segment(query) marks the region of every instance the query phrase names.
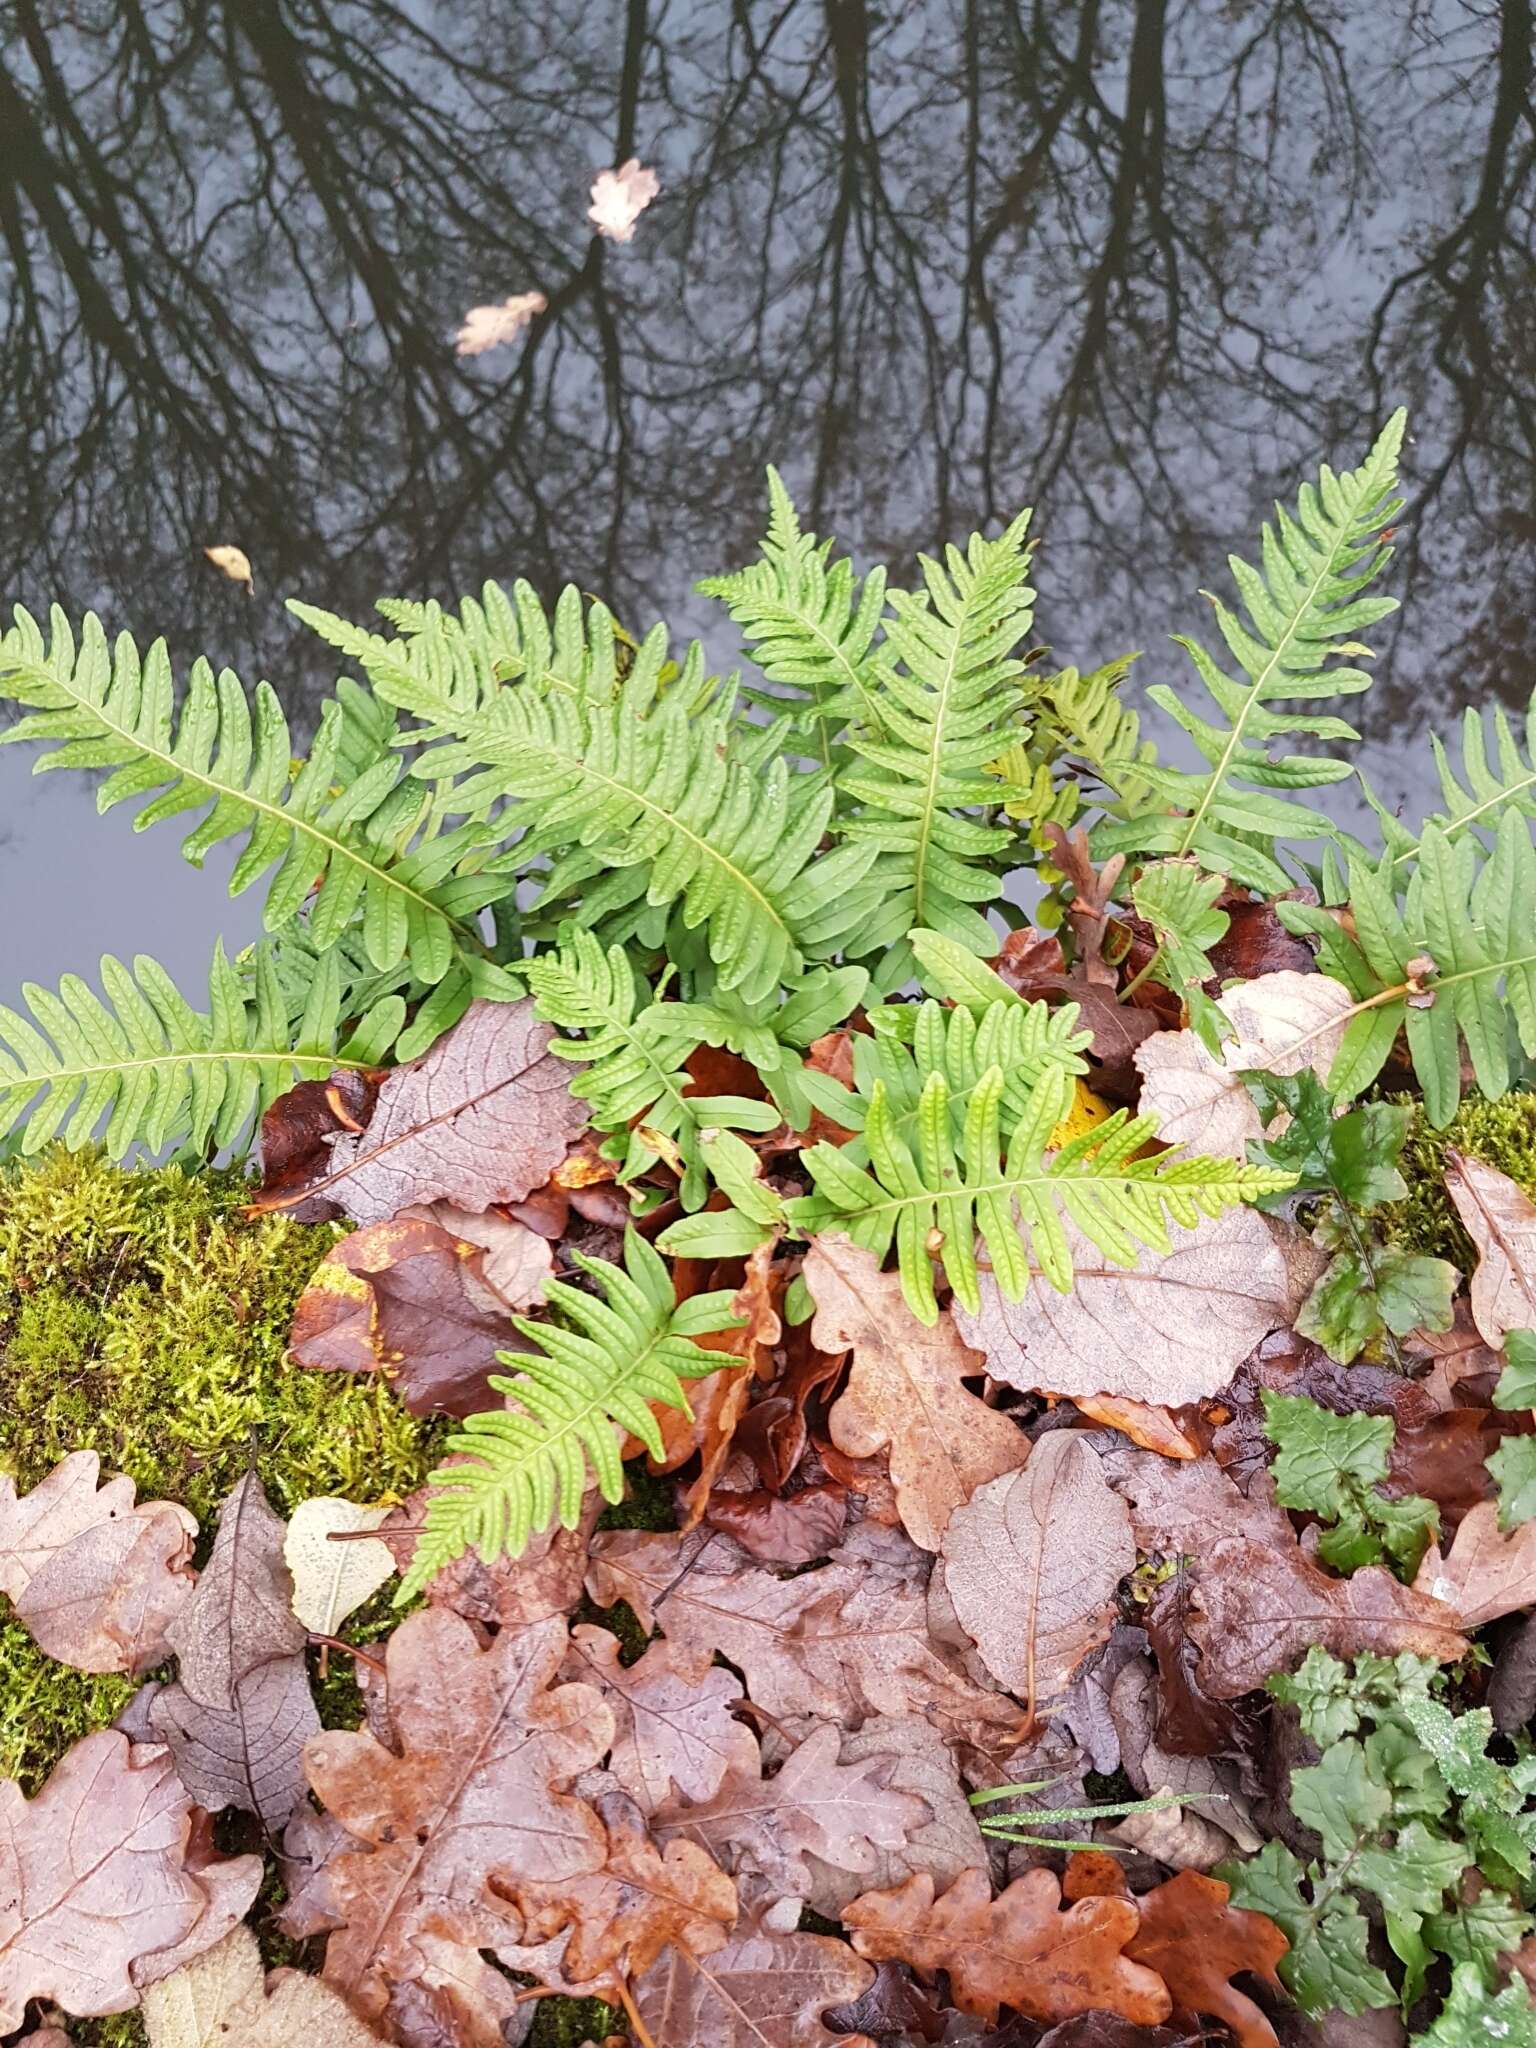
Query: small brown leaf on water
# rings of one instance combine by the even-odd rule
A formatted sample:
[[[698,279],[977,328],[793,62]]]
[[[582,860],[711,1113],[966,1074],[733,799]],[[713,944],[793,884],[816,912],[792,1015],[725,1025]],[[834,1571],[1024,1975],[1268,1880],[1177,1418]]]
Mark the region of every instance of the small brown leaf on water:
[[[1216,1699],[1232,1699],[1262,1686],[1273,1672],[1292,1669],[1314,1643],[1347,1660],[1367,1650],[1393,1656],[1402,1650],[1448,1663],[1464,1655],[1468,1645],[1455,1607],[1399,1582],[1381,1566],[1366,1566],[1347,1578],[1331,1578],[1300,1549],[1228,1535],[1198,1553],[1195,1572],[1199,1612],[1191,1617],[1190,1632],[1201,1650],[1200,1681]]]
[[[341,1135],[332,1146],[329,1168],[310,1191],[333,1201],[358,1224],[385,1222],[410,1206],[446,1200],[473,1212],[522,1199],[544,1185],[586,1123],[584,1105],[570,1092],[571,1067],[547,1054],[552,1028],[538,1019],[530,999],[509,1003],[476,1000],[456,1026],[417,1059],[390,1072],[380,1084],[373,1112],[363,1133]]]
[[[956,1614],[995,1679],[1034,1706],[1054,1699],[1065,1688],[1078,1664],[1110,1634],[1116,1586],[1136,1565],[1129,1510],[1108,1483],[1092,1448],[1060,1429],[1040,1437],[1024,1470],[988,1482],[952,1517],[943,1546],[945,1588]]]
[[[189,1563],[198,1524],[182,1507],[166,1502],[135,1503],[135,1485],[129,1477],[113,1477],[98,1489],[100,1465],[95,1451],[70,1452],[29,1494],[18,1498],[13,1479],[0,1473],[0,1587],[14,1604],[16,1615],[46,1654],[89,1673],[138,1673],[164,1658],[169,1628],[192,1594],[195,1577]]]
[[[537,289],[510,296],[500,303],[472,307],[467,312],[455,339],[455,353],[461,357],[475,357],[514,340],[548,304],[546,295]]]
[[[213,1549],[195,1592],[166,1633],[178,1659],[180,1682],[192,1700],[204,1707],[227,1713],[235,1709],[235,1688],[246,1675],[270,1660],[303,1652],[308,1632],[292,1610],[293,1584],[283,1553],[287,1525],[274,1512],[254,1470],[243,1477],[222,1505]]]
[[[1029,1444],[1018,1426],[964,1387],[965,1376],[980,1377],[985,1362],[966,1348],[951,1318],[942,1318],[930,1329],[917,1324],[906,1307],[898,1274],[882,1274],[877,1258],[841,1236],[817,1237],[806,1257],[803,1277],[816,1305],[812,1340],[824,1354],[852,1349],[848,1384],[828,1414],[833,1444],[847,1455],[863,1459],[887,1448],[898,1508],[910,1536],[926,1550],[938,1551],[951,1515],[986,1482],[1023,1466]]]
[[[1445,1153],[1445,1185],[1480,1258],[1469,1284],[1471,1310],[1478,1332],[1491,1347],[1501,1348],[1508,1329],[1536,1329],[1536,1205],[1509,1176],[1449,1146]]]
[[[198,1875],[187,1854],[193,1807],[165,1749],[132,1745],[123,1733],[108,1728],[75,1743],[31,1802],[12,1781],[0,1781],[0,1899],[7,1903],[0,1924],[0,2034],[20,2028],[28,2000],[50,1999],[78,2017],[130,2010],[157,1957],[195,1947],[202,1927],[210,1945],[227,1931],[223,1915],[212,1911],[216,1882]],[[218,1883],[237,1913],[246,1911],[261,1881],[261,1859],[246,1857],[217,1863]]]
[[[244,586],[248,594],[252,594],[254,588],[252,566],[246,553],[237,546],[229,544],[204,546],[203,551],[206,558],[229,579]]]
[[[1474,1630],[1501,1616],[1531,1607],[1536,1601],[1536,1520],[1523,1522],[1505,1534],[1499,1529],[1497,1504],[1488,1500],[1473,1507],[1464,1517],[1445,1556],[1433,1545],[1427,1550],[1414,1581],[1414,1591],[1445,1604],[1455,1613],[1463,1630]]]
[[[869,1893],[851,1903],[843,1917],[859,1953],[873,1960],[902,1959],[924,1972],[948,1971],[954,2000],[960,2010],[992,2023],[1002,2004],[1046,2025],[1092,2009],[1110,2010],[1142,2025],[1155,2025],[1169,2016],[1172,2001],[1160,1976],[1129,1959],[1126,1950],[1141,1926],[1137,1906],[1128,1899],[1088,1896],[1062,1909],[1060,1882],[1051,1871],[1038,1867],[1017,1879],[994,1900],[987,1872],[970,1869],[936,1900],[932,1878],[917,1875],[895,1890]]]
[[[150,2048],[294,2048],[380,2048],[379,2040],[320,1979],[294,1969],[264,1970],[257,1941],[249,1928],[239,1926],[209,1951],[145,1991],[142,2010]]]
[[[728,1709],[743,1696],[740,1683],[728,1670],[714,1665],[711,1651],[666,1640],[653,1641],[631,1666],[621,1664],[619,1640],[605,1629],[583,1624],[574,1629],[564,1669],[567,1677],[599,1686],[614,1717],[615,1730],[608,1770],[647,1816],[674,1796],[702,1802],[715,1793],[735,1759],[756,1760],[756,1742]]]

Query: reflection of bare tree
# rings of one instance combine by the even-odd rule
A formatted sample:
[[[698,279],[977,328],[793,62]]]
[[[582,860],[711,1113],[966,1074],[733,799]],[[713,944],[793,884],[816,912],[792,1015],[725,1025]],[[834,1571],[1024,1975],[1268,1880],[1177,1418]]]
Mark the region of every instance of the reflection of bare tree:
[[[266,593],[299,587],[360,611],[377,589],[456,591],[488,574],[577,579],[635,613],[679,601],[686,574],[740,557],[757,526],[761,461],[781,459],[817,523],[892,554],[1037,501],[1051,635],[1087,654],[1154,634],[1260,505],[1250,479],[1281,481],[1320,445],[1349,448],[1397,397],[1415,401],[1435,547],[1415,546],[1399,680],[1440,679],[1449,650],[1500,685],[1531,630],[1512,596],[1530,565],[1533,428],[1531,0],[1423,0],[1413,11],[1334,0],[915,0],[749,0],[686,12],[649,0],[538,10],[479,0],[445,11],[405,0],[0,0],[0,280],[0,588],[34,603],[56,592],[256,662],[288,649]],[[593,169],[636,152],[660,163],[665,194],[629,251],[590,238],[583,215]],[[466,305],[537,284],[550,305],[515,348],[464,365],[447,339]],[[239,539],[258,559],[257,606],[216,585],[197,552],[211,538]],[[1475,602],[1445,591],[1446,530],[1467,585],[1485,570]]]

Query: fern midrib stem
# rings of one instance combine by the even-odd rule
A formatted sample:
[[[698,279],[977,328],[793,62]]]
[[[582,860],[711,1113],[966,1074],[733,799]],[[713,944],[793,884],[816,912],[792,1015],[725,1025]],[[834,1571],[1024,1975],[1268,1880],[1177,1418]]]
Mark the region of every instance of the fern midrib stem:
[[[917,841],[914,851],[914,872],[913,923],[917,926],[925,926],[926,863],[937,809],[937,789],[941,772],[943,741],[949,702],[964,643],[963,619],[971,611],[968,603],[960,621],[953,628],[951,651],[939,692]]]
[[[353,845],[329,835],[294,811],[235,786],[217,782],[209,772],[191,769],[176,759],[175,755],[144,741],[137,733],[113,720],[101,706],[80,695],[45,665],[29,664],[34,672],[65,692],[77,706],[89,712],[105,730],[132,746],[139,755],[162,764],[174,779],[194,782],[209,792],[211,801],[228,798],[329,850],[326,867],[335,858],[355,863],[468,938],[474,935],[426,896],[398,879],[392,872],[363,857]]]
[[[1485,813],[1511,801],[1526,790],[1536,786],[1536,770],[1500,790],[1441,828],[1447,840],[1460,830],[1477,822]],[[1392,869],[1403,862],[1418,859],[1421,845],[1416,841],[1414,845],[1395,856],[1390,865]]]
[[[368,1062],[344,1059],[328,1054],[305,1054],[286,1044],[275,1050],[226,1050],[196,1048],[183,1052],[170,1051],[143,1057],[131,1057],[87,1066],[63,1066],[41,1072],[9,1076],[0,1068],[0,1092],[23,1086],[56,1086],[68,1080],[82,1081],[107,1073],[123,1074],[155,1067],[185,1067],[191,1065],[311,1065],[329,1072],[340,1069],[363,1072],[374,1071]]]
[[[859,669],[852,663],[838,642],[822,628],[818,619],[799,610],[793,614],[807,631],[810,638],[825,648],[834,662],[863,700],[873,726],[878,729],[875,698]],[[825,732],[823,721],[821,739],[823,765],[831,767],[830,737]],[[818,712],[823,706],[818,693],[817,700]]]
[[[1261,700],[1261,693],[1277,669],[1283,655],[1295,638],[1303,621],[1310,613],[1319,591],[1333,573],[1336,556],[1348,546],[1353,527],[1343,526],[1334,547],[1328,551],[1322,566],[1300,605],[1295,610],[1283,636],[1258,676],[1253,680],[1222,755],[1212,772],[1205,794],[1186,822],[1186,828],[1174,857],[1188,857],[1211,806],[1225,782],[1232,759],[1244,739],[1248,717]]]
[[[634,1022],[623,1018],[616,1013],[601,1010],[597,1012],[609,1027],[621,1033],[627,1042],[642,1058],[658,1082],[657,1101],[664,1096],[681,1110],[685,1122],[698,1123],[689,1100],[683,1095],[670,1074],[639,1033]]]
[[[972,1199],[993,1194],[1007,1194],[1030,1188],[1147,1189],[1157,1192],[1161,1185],[1155,1178],[1120,1174],[1097,1176],[1058,1176],[1042,1172],[1013,1178],[1005,1177],[980,1183],[966,1183],[938,1190],[924,1189],[913,1195],[889,1196],[884,1201],[865,1204],[855,1213],[860,1216],[873,1215],[919,1206],[931,1207],[942,1198]],[[1168,1192],[1187,1192],[1179,1183],[1169,1183]]]

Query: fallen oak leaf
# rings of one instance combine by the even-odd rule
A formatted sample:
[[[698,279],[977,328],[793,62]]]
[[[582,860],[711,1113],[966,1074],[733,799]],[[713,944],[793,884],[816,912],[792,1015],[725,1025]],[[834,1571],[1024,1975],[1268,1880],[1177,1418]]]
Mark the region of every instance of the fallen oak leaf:
[[[957,1617],[997,1682],[1023,1697],[1030,1712],[1063,1692],[1076,1668],[1110,1634],[1115,1590],[1137,1561],[1128,1508],[1109,1485],[1094,1451],[1071,1432],[1059,1429],[1039,1438],[1024,1469],[988,1482],[952,1517],[943,1542],[944,1587]]]
[[[634,1989],[635,2010],[651,2039],[667,2048],[874,2048],[867,2036],[834,2033],[823,2020],[827,2010],[857,2000],[873,1980],[874,1972],[845,1942],[822,1935],[779,1931],[760,1912],[745,1915],[724,1947],[704,1959],[671,1947]]]
[[[1168,2019],[1173,2002],[1160,1976],[1131,1960],[1126,1952],[1140,1925],[1137,1907],[1128,1899],[1090,1895],[1062,1909],[1061,1883],[1051,1871],[1038,1867],[1017,1878],[994,1900],[987,1872],[969,1869],[937,1899],[932,1878],[919,1874],[893,1890],[864,1894],[842,1915],[858,1953],[872,1960],[904,1960],[925,1974],[947,1970],[955,2003],[961,2011],[994,2023],[1002,2004],[1047,2025],[1096,2008],[1112,2011],[1143,2026]]]
[[[827,2022],[841,2032],[865,2032],[879,2040],[907,2044],[916,2036],[928,2044],[944,2041],[947,2017],[916,1983],[909,1969],[887,1961],[876,1965],[874,1980],[859,1998],[826,2013]]]
[[[294,1969],[264,1970],[257,1940],[248,1927],[236,1927],[217,1944],[144,1992],[142,2011],[150,2048],[290,2048],[301,2039],[308,2048],[380,2048],[380,2039],[349,2011],[344,2002],[317,1978]]]
[[[1536,1520],[1523,1522],[1506,1533],[1498,1527],[1498,1508],[1495,1502],[1480,1502],[1465,1515],[1446,1554],[1433,1544],[1425,1553],[1413,1583],[1414,1592],[1443,1603],[1455,1613],[1460,1627],[1470,1632],[1499,1617],[1528,1608],[1536,1601]]]
[[[848,1489],[836,1481],[827,1481],[810,1485],[793,1494],[781,1495],[759,1489],[738,1493],[717,1486],[709,1497],[704,1516],[705,1524],[730,1536],[748,1555],[768,1564],[803,1565],[827,1556],[838,1544],[847,1525]]]
[[[1275,2031],[1259,2007],[1232,1983],[1233,1976],[1248,1973],[1284,1997],[1276,1966],[1291,1945],[1279,1928],[1264,1914],[1230,1906],[1228,1885],[1188,1868],[1135,1900],[1141,1925],[1124,1952],[1162,1977],[1171,1996],[1175,2021],[1186,2024],[1202,2015],[1226,2024],[1240,2048],[1278,2048]]]
[[[12,1477],[0,1473],[0,1587],[11,1599],[17,1617],[46,1654],[85,1672],[137,1674],[164,1659],[169,1627],[192,1594],[196,1576],[189,1564],[198,1524],[184,1508],[168,1502],[135,1503],[134,1481],[114,1476],[98,1489],[100,1466],[96,1452],[85,1450],[69,1453],[30,1493],[19,1498]]]
[[[852,1350],[847,1387],[831,1407],[827,1421],[834,1446],[849,1456],[865,1459],[886,1448],[902,1522],[915,1542],[931,1552],[939,1550],[949,1518],[980,1486],[1022,1466],[1030,1448],[1019,1426],[964,1387],[964,1378],[981,1376],[985,1362],[966,1348],[952,1320],[943,1317],[930,1328],[915,1324],[906,1306],[899,1274],[882,1274],[878,1258],[841,1235],[816,1237],[804,1261],[804,1281],[816,1305],[812,1338],[823,1354]]]
[[[711,1650],[666,1640],[654,1640],[631,1666],[621,1664],[619,1640],[605,1629],[586,1624],[574,1628],[564,1669],[566,1676],[599,1686],[608,1703],[615,1728],[607,1769],[647,1816],[674,1796],[697,1802],[711,1798],[735,1762],[756,1759],[756,1743],[728,1709],[743,1696],[740,1684],[728,1670],[715,1666]]]
[[[248,1471],[222,1504],[212,1552],[195,1591],[165,1633],[178,1658],[180,1684],[197,1705],[226,1713],[235,1709],[238,1683],[264,1662],[301,1653],[307,1645],[307,1629],[293,1611],[293,1582],[283,1555],[285,1524],[273,1511],[255,1471]]]
[[[28,2001],[46,1998],[82,2018],[125,2011],[139,2004],[139,1968],[193,1941],[210,1912],[211,1888],[187,1864],[194,1808],[164,1748],[133,1745],[123,1733],[108,1728],[86,1737],[69,1750],[32,1801],[11,1780],[0,1781],[0,2034],[20,2028]],[[245,1911],[262,1880],[260,1858],[244,1857],[220,1864]],[[226,1932],[222,1920],[207,1931],[210,1944]]]
[[[304,1192],[306,1200],[324,1194],[359,1224],[388,1221],[405,1208],[445,1199],[472,1212],[524,1199],[547,1181],[585,1125],[584,1106],[570,1093],[570,1067],[547,1054],[553,1028],[539,1020],[530,999],[505,1004],[477,998],[457,1024],[417,1059],[391,1071],[380,1084],[372,1114],[362,1134],[343,1134],[333,1142],[330,1170]],[[287,1209],[292,1197],[267,1206]]]
[[[1444,1155],[1444,1183],[1480,1260],[1469,1282],[1471,1314],[1479,1334],[1492,1348],[1502,1348],[1507,1330],[1536,1328],[1536,1205],[1508,1175],[1449,1146]]]
[[[293,1583],[292,1607],[296,1616],[311,1633],[335,1637],[341,1623],[361,1606],[393,1575],[396,1563],[388,1546],[365,1535],[388,1519],[390,1509],[364,1506],[334,1497],[318,1497],[301,1502],[290,1517],[282,1553]]]
[[[631,157],[616,169],[604,169],[592,182],[588,217],[600,236],[625,244],[632,239],[639,216],[659,194],[659,182],[655,171]]]
[[[488,1566],[472,1549],[442,1568],[423,1588],[426,1600],[475,1621],[500,1628],[516,1628],[568,1612],[581,1597],[590,1541],[604,1504],[596,1485],[587,1488],[577,1526],[568,1530],[557,1523],[531,1536],[527,1548],[516,1558],[500,1557]],[[401,1575],[409,1571],[425,1522],[430,1490],[422,1488],[412,1494],[379,1525],[379,1540],[389,1548]]]

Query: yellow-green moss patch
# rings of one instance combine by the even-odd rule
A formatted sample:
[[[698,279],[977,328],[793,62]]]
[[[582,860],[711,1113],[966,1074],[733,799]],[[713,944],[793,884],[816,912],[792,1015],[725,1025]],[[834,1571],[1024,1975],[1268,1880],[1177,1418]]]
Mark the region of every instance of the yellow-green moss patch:
[[[1474,1270],[1477,1258],[1443,1183],[1446,1147],[1454,1147],[1508,1175],[1536,1200],[1536,1093],[1515,1093],[1491,1103],[1475,1097],[1464,1102],[1450,1126],[1438,1132],[1429,1125],[1421,1104],[1410,1102],[1414,1115],[1399,1163],[1410,1192],[1405,1200],[1380,1212],[1391,1240],[1410,1250],[1450,1260],[1466,1276]]]

